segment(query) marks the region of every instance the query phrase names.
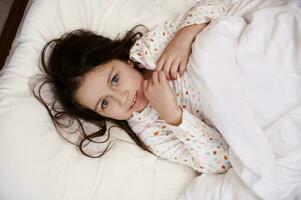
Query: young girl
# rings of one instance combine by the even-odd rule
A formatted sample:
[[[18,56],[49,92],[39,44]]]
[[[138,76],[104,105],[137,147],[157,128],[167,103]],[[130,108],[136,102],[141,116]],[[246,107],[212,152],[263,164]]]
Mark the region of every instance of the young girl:
[[[128,134],[141,148],[167,160],[188,166],[201,173],[222,173],[229,169],[231,165],[228,159],[228,146],[219,133],[202,114],[202,109],[199,104],[200,100],[197,92],[190,82],[190,78],[185,69],[191,49],[191,45],[196,35],[213,19],[223,14],[220,10],[222,4],[209,2],[200,6],[198,1],[193,8],[187,13],[182,25],[165,49],[157,63],[157,67],[155,71],[139,68],[138,64],[129,59],[129,53],[135,42],[143,34],[135,31],[136,27],[127,32],[124,38],[112,40],[85,30],[78,30],[65,34],[61,38],[50,41],[44,48],[42,54],[42,69],[45,73],[37,94],[33,89],[35,96],[47,109],[57,129],[62,128],[69,128],[60,122],[63,118],[69,116],[75,119],[80,125],[83,135],[78,145],[82,153],[88,156],[94,157],[85,153],[83,147],[86,140],[91,141],[96,138],[104,135],[107,129],[105,121],[110,121],[125,130]],[[51,83],[54,95],[63,108],[63,111],[56,110],[55,101],[50,109],[41,96],[41,89],[45,83]],[[93,134],[85,134],[80,118],[95,123],[102,128]],[[51,51],[48,56],[47,51],[52,46]],[[98,157],[103,156],[107,149]],[[177,76],[177,71],[181,76]]]

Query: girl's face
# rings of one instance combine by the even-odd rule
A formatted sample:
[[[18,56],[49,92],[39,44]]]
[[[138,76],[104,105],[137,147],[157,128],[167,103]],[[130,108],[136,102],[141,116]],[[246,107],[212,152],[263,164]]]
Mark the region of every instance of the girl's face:
[[[141,112],[146,106],[148,102],[143,92],[142,85],[144,78],[140,72],[134,68],[134,64],[129,61],[128,63],[115,59],[105,64],[98,66],[93,70],[84,75],[83,75],[80,86],[75,95],[75,99],[82,105],[95,111],[101,115],[107,117],[119,120],[125,120],[131,117],[133,112]],[[135,98],[135,104],[131,106],[134,101]]]

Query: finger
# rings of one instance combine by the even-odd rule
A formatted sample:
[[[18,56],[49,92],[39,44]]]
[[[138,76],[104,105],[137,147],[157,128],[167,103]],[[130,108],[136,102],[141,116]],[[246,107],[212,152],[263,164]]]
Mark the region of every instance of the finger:
[[[159,74],[159,81],[162,82],[166,81],[166,74],[162,71],[160,71]]]
[[[169,73],[165,73],[164,71],[165,76],[167,80],[171,80],[172,79]]]
[[[180,61],[174,61],[172,64],[171,68],[170,69],[170,74],[173,79],[177,79],[177,72],[179,67]]]
[[[168,79],[171,79],[169,72],[170,72],[170,68],[172,63],[172,59],[169,59],[165,61],[163,68],[163,70],[165,74]]]
[[[158,84],[159,80],[158,73],[161,71],[157,72],[159,71],[154,71],[152,74],[152,81],[154,85]]]
[[[148,87],[152,86],[153,85],[153,81],[152,78],[149,78],[148,81]]]
[[[161,55],[161,56],[157,62],[157,66],[156,69],[157,71],[161,71],[164,65],[165,61],[166,60],[164,56]]]
[[[181,77],[184,73],[187,65],[187,61],[181,61],[180,63],[179,72],[179,73]]]
[[[148,80],[144,80],[143,83],[143,90],[147,90],[148,84]]]

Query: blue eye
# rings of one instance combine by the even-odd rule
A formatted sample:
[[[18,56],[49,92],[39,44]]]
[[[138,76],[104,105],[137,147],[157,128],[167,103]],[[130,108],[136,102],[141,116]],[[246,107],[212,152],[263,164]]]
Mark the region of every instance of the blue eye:
[[[104,99],[101,104],[102,109],[103,109],[107,108],[103,106],[108,104],[108,101],[105,99]],[[104,103],[105,102],[107,103]]]
[[[119,78],[118,74],[116,75],[112,78],[111,82],[115,82],[118,83]]]
[[[118,83],[119,79],[118,74],[114,76],[111,81],[113,84],[113,85]],[[101,104],[102,109],[105,109],[108,104],[108,100],[104,99]]]

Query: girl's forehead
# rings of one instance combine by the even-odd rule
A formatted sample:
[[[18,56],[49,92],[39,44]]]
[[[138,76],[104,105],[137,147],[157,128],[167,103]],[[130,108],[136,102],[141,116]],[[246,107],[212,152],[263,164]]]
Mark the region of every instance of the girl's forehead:
[[[94,69],[87,73],[82,77],[83,81],[88,78],[88,79],[93,78],[93,79],[98,78],[104,78],[108,76],[114,69],[121,69],[118,67],[122,64],[125,64],[122,61],[118,60],[114,59],[116,60],[113,60],[103,64],[101,64],[95,67]]]
[[[96,66],[94,69],[84,75],[90,77],[90,76],[94,77],[92,76],[103,76],[107,74],[110,70],[112,67],[112,65],[107,63],[106,64],[102,65],[104,64]]]
[[[103,64],[101,64],[95,67],[91,72],[105,73],[109,71],[111,71],[109,70],[113,67],[117,67],[122,63],[124,62],[118,60],[114,59],[115,60],[112,60]]]

